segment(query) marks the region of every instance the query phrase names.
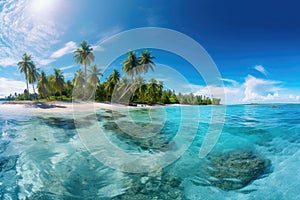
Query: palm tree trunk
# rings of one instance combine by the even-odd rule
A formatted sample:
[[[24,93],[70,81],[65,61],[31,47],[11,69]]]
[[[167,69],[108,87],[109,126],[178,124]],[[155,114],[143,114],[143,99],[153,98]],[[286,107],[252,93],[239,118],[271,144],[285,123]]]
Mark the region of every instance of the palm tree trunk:
[[[25,72],[25,76],[27,89],[28,95],[30,93],[29,90],[29,88],[27,75]]]
[[[27,77],[26,78],[26,83],[27,89],[27,93],[25,98],[27,99],[25,100],[28,100],[30,96],[29,87]]]
[[[33,90],[34,95],[36,93],[35,90],[34,84],[32,84]]]
[[[85,71],[85,75],[84,88],[84,98],[83,96],[84,100],[86,97],[86,89],[87,83],[86,85],[87,81],[87,75],[86,64],[84,64]]]
[[[28,95],[30,93],[29,90],[28,80],[27,82],[26,80],[27,89]]]
[[[35,95],[36,93],[35,92],[34,83],[32,83],[33,91],[34,98],[37,99]]]

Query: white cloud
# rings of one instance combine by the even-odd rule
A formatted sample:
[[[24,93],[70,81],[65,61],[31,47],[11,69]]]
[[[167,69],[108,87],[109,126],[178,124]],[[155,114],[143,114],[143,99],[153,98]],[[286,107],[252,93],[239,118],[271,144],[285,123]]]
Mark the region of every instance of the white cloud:
[[[271,100],[277,100],[279,96],[278,91],[282,89],[276,86],[281,82],[270,80],[260,79],[250,75],[249,74],[246,78],[245,82],[243,85],[245,89],[244,92],[245,96],[243,100],[245,102],[257,101],[256,102]]]
[[[290,94],[289,93],[288,98],[293,101],[293,100],[297,100],[295,101],[300,100],[300,96],[298,95]]]
[[[75,52],[74,51],[77,47],[76,43],[72,41],[71,41],[67,43],[66,43],[64,47],[60,49],[56,50],[58,51],[53,52],[51,56],[49,57],[52,58],[54,59],[59,58],[67,54],[71,53]]]
[[[1,77],[3,78],[0,78],[0,98],[5,98],[3,97],[7,96],[11,94],[14,94],[15,92],[19,93],[23,93],[23,92],[26,87],[26,83],[21,81],[14,80],[5,78]]]
[[[3,66],[9,66],[17,64],[18,60],[17,60],[13,58],[1,58],[0,61],[0,65]],[[0,56],[1,54],[1,48],[0,50]]]
[[[222,104],[232,104],[241,103],[241,101],[243,97],[242,91],[240,87],[236,87],[232,86],[228,87],[229,86],[219,87],[211,85],[207,86],[204,86],[196,92],[194,93],[197,95],[204,95],[209,97],[220,98]]]
[[[70,66],[65,66],[60,68],[60,70],[65,70],[70,69],[76,66],[77,65],[68,65]]]
[[[262,65],[257,65],[253,68],[256,70],[260,72],[265,75],[269,74],[268,73]]]
[[[33,56],[33,60],[39,65],[43,65],[50,54],[50,49],[51,45],[57,43],[60,32],[57,25],[51,17],[54,16],[41,17],[37,16],[37,13],[33,12],[32,7],[32,2],[27,0],[9,0],[4,2],[0,15],[0,57],[6,59],[1,59],[0,65],[7,66],[16,65],[17,63],[25,52],[28,54]]]
[[[65,73],[63,74],[65,79],[70,79],[74,78],[74,73]]]
[[[291,99],[295,98],[293,94],[289,94],[289,98]]]
[[[230,79],[222,78],[218,78],[221,80],[225,82],[231,83],[233,86],[237,86],[239,83],[237,81]]]
[[[36,62],[43,66],[47,65],[53,62],[55,60],[53,59],[46,59],[48,58],[44,59],[36,58],[33,60],[38,61]]]
[[[193,94],[199,95],[203,95],[211,97],[213,95],[214,97],[221,98],[221,104],[229,104],[252,103],[294,103],[300,101],[300,95],[296,95],[291,93],[289,94],[285,93],[289,91],[287,88],[277,87],[281,82],[279,81],[263,79],[260,79],[250,75],[245,78],[245,82],[241,84],[233,80],[224,78],[220,79],[226,82],[233,83],[230,86],[218,87],[210,85],[208,86],[202,86],[196,85],[192,87],[199,89]],[[225,98],[221,96],[225,93]]]
[[[96,46],[92,46],[94,52],[95,51],[104,51],[104,48],[98,45],[94,45]]]

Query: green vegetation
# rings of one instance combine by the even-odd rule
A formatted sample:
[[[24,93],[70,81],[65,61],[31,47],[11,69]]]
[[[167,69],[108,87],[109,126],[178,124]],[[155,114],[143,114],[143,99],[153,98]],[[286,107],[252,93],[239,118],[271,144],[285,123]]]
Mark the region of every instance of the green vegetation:
[[[39,72],[34,63],[31,56],[25,53],[18,64],[20,72],[25,74],[26,88],[23,94],[19,94],[9,95],[5,100],[51,100],[68,100],[77,99],[102,101],[109,101],[113,100],[122,103],[129,103],[164,104],[173,104],[177,103],[195,105],[216,105],[220,104],[220,99],[207,97],[200,95],[175,93],[175,91],[164,89],[164,85],[162,81],[158,81],[153,78],[148,81],[144,80],[141,76],[142,73],[146,74],[149,70],[154,71],[155,64],[152,60],[156,58],[147,50],[143,50],[138,56],[135,51],[129,51],[127,57],[122,63],[122,68],[125,74],[123,77],[116,69],[101,83],[99,77],[104,76],[96,64],[91,64],[95,59],[93,52],[93,48],[84,40],[74,52],[74,62],[83,66],[84,70],[80,69],[77,70],[72,81],[70,80],[65,81],[63,72],[59,69],[54,69],[54,73],[47,76],[44,71]],[[33,95],[30,93],[29,84],[32,84]],[[37,95],[34,85],[37,82]]]

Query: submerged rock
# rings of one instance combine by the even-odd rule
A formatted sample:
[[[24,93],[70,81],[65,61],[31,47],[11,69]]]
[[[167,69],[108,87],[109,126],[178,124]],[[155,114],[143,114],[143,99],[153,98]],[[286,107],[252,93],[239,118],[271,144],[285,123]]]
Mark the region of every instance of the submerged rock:
[[[161,127],[160,128],[161,125],[152,124],[147,128],[149,128],[151,133],[152,130],[155,134],[149,136],[151,137],[140,138],[133,135],[128,134],[124,132],[120,128],[116,122],[108,121],[103,126],[104,130],[112,131],[112,134],[115,134],[117,138],[121,141],[125,141],[127,144],[139,146],[142,150],[159,150],[165,147],[167,147],[172,140],[174,136],[172,134],[168,133],[163,130],[159,131]],[[124,124],[128,123],[128,127],[130,127],[131,122],[122,121],[121,123],[124,127]],[[149,129],[143,131],[147,131],[145,135],[149,134]]]
[[[183,191],[180,187],[181,179],[166,174],[162,171],[157,171],[155,172],[151,172],[147,174],[131,174],[132,183],[128,190],[124,194],[114,197],[113,200],[161,200],[159,199],[168,200],[180,200],[184,199]]]
[[[33,193],[30,197],[26,197],[25,200],[54,200],[67,199],[71,199],[71,197],[67,197],[69,198],[65,197],[67,196],[57,195],[49,192],[39,191],[35,193]]]
[[[70,119],[57,117],[50,117],[48,118],[42,118],[43,122],[48,125],[48,126],[53,127],[64,129],[76,129],[76,125],[75,124],[74,119]]]
[[[3,153],[6,149],[9,143],[9,141],[1,140],[0,141],[0,153]]]
[[[265,174],[269,172],[271,164],[270,160],[262,158],[258,156],[251,152],[230,152],[232,153],[227,153],[209,156],[208,158],[210,162],[209,173],[212,176],[208,180],[211,185],[221,188],[223,190],[231,190],[243,188],[249,184],[253,181],[261,177]]]
[[[15,168],[18,157],[16,154],[15,156],[3,157],[0,158],[0,172],[3,172],[11,170]]]

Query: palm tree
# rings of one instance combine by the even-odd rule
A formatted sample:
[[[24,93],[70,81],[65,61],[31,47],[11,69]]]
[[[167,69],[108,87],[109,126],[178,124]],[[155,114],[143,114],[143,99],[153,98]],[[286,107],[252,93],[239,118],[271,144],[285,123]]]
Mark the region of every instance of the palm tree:
[[[126,59],[122,62],[123,66],[123,70],[131,79],[132,82],[134,77],[134,76],[140,73],[138,69],[140,60],[139,59],[134,51],[130,50],[128,54]],[[128,84],[126,88],[124,88],[123,93],[119,96],[119,100],[121,100],[125,95],[127,93],[132,89],[133,85],[134,84]]]
[[[84,74],[81,69],[78,69],[76,73],[75,74],[73,81],[73,85],[79,86],[83,87],[85,79],[84,81]]]
[[[32,84],[34,96],[36,94],[34,86],[34,84],[38,79],[40,75],[38,72],[39,68],[38,70],[35,65],[33,65],[29,68],[28,75],[28,80],[30,84]]]
[[[48,85],[49,95],[52,96],[50,95],[55,95],[55,89],[54,85],[55,81],[55,76],[52,74],[51,74],[47,77]]]
[[[113,91],[118,82],[119,82],[120,78],[120,73],[115,69],[114,69],[111,75],[107,78],[107,82],[105,82],[104,89],[106,91],[107,95],[107,99],[109,99],[110,96],[112,96]]]
[[[136,96],[138,96],[139,100],[142,101],[144,100],[145,93],[147,90],[147,84],[146,86],[145,81],[140,75],[135,81],[135,82],[138,86],[138,87],[135,93],[136,93]]]
[[[72,82],[69,80],[65,83],[64,87],[64,91],[65,91],[67,96],[70,97],[72,96],[72,92],[73,88]]]
[[[62,92],[64,85],[64,79],[63,72],[59,69],[54,69],[54,77],[55,77],[54,81],[54,85],[55,91],[60,93],[61,98],[62,100]]]
[[[113,83],[115,85],[119,82],[120,78],[120,74],[115,68],[112,73],[108,78],[108,81]]]
[[[80,69],[79,68],[75,74],[73,81],[72,80],[74,87],[74,92],[73,90],[74,97],[81,97],[84,92],[84,81],[85,83],[84,75],[83,71]]]
[[[138,74],[138,72],[137,68],[139,65],[139,59],[137,57],[135,52],[131,50],[130,50],[126,59],[122,62],[123,64],[123,70],[127,75],[133,79],[134,75]]]
[[[113,82],[108,82],[110,81],[104,83],[104,89],[106,93],[107,100],[110,100],[110,98],[112,95],[115,85],[114,86]]]
[[[18,64],[20,72],[25,74],[25,77],[27,89],[28,93],[29,93],[28,79],[29,73],[30,68],[33,68],[34,66],[34,62],[33,64],[32,58],[29,54],[29,57],[25,52],[22,57],[22,61],[18,62]]]
[[[91,69],[87,70],[89,71],[89,75],[88,80],[89,84],[94,85],[92,86],[96,86],[100,84],[99,76],[103,76],[102,72],[101,74],[101,69],[99,69],[97,68],[97,64],[94,64]]]
[[[147,73],[150,68],[152,72],[153,70],[154,72],[153,66],[155,65],[153,61],[151,60],[155,58],[155,57],[151,55],[151,52],[149,52],[146,50],[144,50],[140,55],[139,60],[140,60],[139,64],[140,66],[138,68],[139,73],[143,73],[141,72]]]
[[[42,71],[41,74],[38,79],[38,83],[37,85],[38,91],[42,98],[45,97],[47,97],[48,99],[49,95],[49,85],[47,77],[44,71]]]
[[[162,88],[162,83],[157,83],[157,82],[154,78],[150,79],[148,87],[147,92],[148,99],[150,103],[154,103],[157,102],[158,97],[160,97],[160,92]]]
[[[100,84],[100,81],[99,76],[103,76],[102,72],[101,74],[101,69],[99,69],[97,68],[97,64],[95,64],[87,71],[89,72],[88,81],[85,87],[85,92],[89,94],[85,96],[89,98],[85,98],[88,99],[94,99],[95,96],[94,95],[97,88]]]
[[[85,79],[84,84],[87,79],[87,66],[88,66],[93,62],[95,58],[93,52],[92,53],[93,49],[86,41],[83,41],[78,49],[74,51],[74,59],[76,64],[79,63],[83,66],[84,66],[84,71],[85,75],[84,77]],[[85,91],[84,93],[84,98],[85,96]]]

